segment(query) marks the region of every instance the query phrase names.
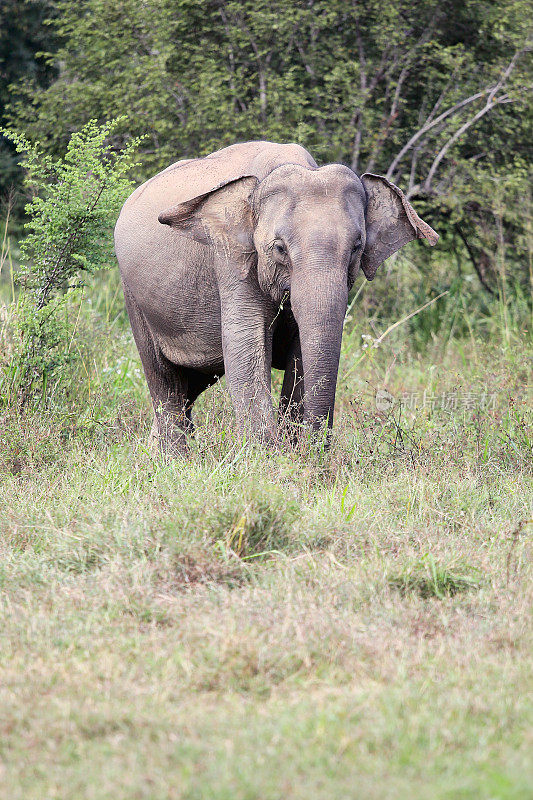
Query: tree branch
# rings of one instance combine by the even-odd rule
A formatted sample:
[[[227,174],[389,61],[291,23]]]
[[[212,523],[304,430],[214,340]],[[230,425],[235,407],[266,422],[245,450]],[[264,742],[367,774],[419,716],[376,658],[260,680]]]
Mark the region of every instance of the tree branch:
[[[376,162],[391,128],[398,115],[398,110],[403,86],[410,73],[414,61],[420,49],[431,37],[436,21],[435,17],[432,24],[427,28],[411,47],[407,49],[399,56],[395,47],[393,63],[387,69],[387,87],[385,101],[389,100],[391,88],[392,78],[397,69],[401,67],[397,80],[389,112],[383,119],[378,135],[364,171],[372,172]],[[384,60],[387,56],[390,48],[386,47],[382,55],[380,69],[384,65]],[[383,68],[382,73],[386,71]]]
[[[235,55],[233,46],[231,42],[230,27],[228,19],[223,8],[220,8],[220,15],[223,22],[229,49],[229,68],[230,78],[229,83],[230,89],[233,95],[234,109],[236,112],[238,105],[243,113],[247,110],[245,105],[237,94],[235,82]]]
[[[457,223],[455,229],[466,248],[472,264],[480,282],[483,287],[490,295],[494,296],[495,292],[486,282],[480,267],[475,256],[475,254],[467,238]]]
[[[494,107],[501,104],[513,102],[513,100],[506,94],[496,98],[492,91],[489,96],[492,100],[488,99],[485,105],[472,117],[468,120],[452,135],[441,149],[435,158],[431,166],[427,176],[423,184],[423,188],[426,192],[430,191],[431,185],[434,175],[446,153],[461,136],[480,119]]]
[[[530,44],[528,40],[521,49],[516,52],[496,83],[460,101],[442,113],[433,120],[432,117],[441,101],[442,93],[423,126],[412,136],[392,161],[386,174],[387,179],[391,179],[399,163],[405,155],[420,139],[446,120],[451,116],[457,113],[468,105],[487,95],[485,105],[452,136],[441,150],[432,164],[429,175],[424,183],[424,188],[428,188],[436,170],[445,154],[458,138],[479,119],[487,113],[496,105],[514,101],[506,94],[497,96],[514,69],[518,60],[522,54],[530,49]]]
[[[418,142],[420,138],[434,128],[451,115],[456,113],[467,105],[482,97],[490,91],[489,87],[464,99],[446,111],[442,113],[432,121],[430,121],[431,113],[423,126],[408,140],[408,141],[395,157],[391,163],[385,176],[390,180],[392,177],[399,163],[407,152]]]

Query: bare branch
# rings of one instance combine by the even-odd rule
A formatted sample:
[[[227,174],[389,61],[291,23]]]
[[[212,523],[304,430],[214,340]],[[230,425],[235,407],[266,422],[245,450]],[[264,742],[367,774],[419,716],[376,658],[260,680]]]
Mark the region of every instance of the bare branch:
[[[416,172],[420,150],[420,145],[415,145],[412,150],[411,163],[408,188],[406,196],[408,200],[412,196],[416,183]],[[453,74],[438,98],[425,121],[431,121],[441,105],[452,82],[454,76]],[[418,128],[422,126],[424,115],[426,112],[426,101],[429,99],[427,89],[423,96],[418,115]],[[399,170],[398,177],[398,181],[401,174]]]
[[[494,97],[494,93],[491,93],[492,100],[487,99],[486,104],[472,117],[463,124],[448,140],[438,153],[431,166],[426,179],[423,185],[424,191],[429,191],[434,175],[446,153],[463,134],[494,107],[501,104],[513,102],[512,98],[505,94],[498,97]]]
[[[255,40],[252,35],[250,30],[244,20],[239,14],[233,18],[235,23],[247,37],[255,57],[257,65],[257,72],[259,88],[259,95],[261,119],[264,124],[266,124],[267,118],[267,82],[265,68],[265,63],[268,67],[272,56],[272,51],[269,52],[264,59]]]
[[[430,39],[436,23],[436,16],[432,24],[426,29],[413,45],[399,56],[395,46],[394,51],[394,57],[389,66],[385,69],[385,62],[391,49],[387,46],[383,52],[379,67],[376,76],[380,79],[385,73],[387,77],[386,93],[385,100],[389,100],[391,90],[392,78],[397,68],[401,67],[397,80],[389,113],[384,117],[370,157],[364,171],[372,171],[385,141],[394,122],[398,115],[398,110],[403,86],[409,75],[414,61],[423,45]],[[372,89],[376,87],[373,84]]]
[[[400,161],[405,155],[422,137],[441,124],[450,117],[477,100],[487,95],[485,105],[451,137],[441,150],[434,161],[424,185],[425,189],[429,187],[435,171],[446,153],[456,140],[479,119],[495,106],[503,103],[512,102],[508,95],[497,96],[514,69],[521,55],[530,49],[530,43],[526,42],[522,48],[515,53],[495,85],[486,88],[462,100],[433,119],[431,118],[441,100],[442,94],[423,126],[413,135],[399,152],[390,165],[386,175],[388,179],[392,177]]]
[[[446,111],[440,114],[437,118],[432,121],[428,122],[429,118],[424,124],[408,141],[393,160],[386,174],[387,179],[391,178],[399,163],[404,156],[419,140],[423,136],[438,125],[444,120],[450,116],[456,113],[467,105],[482,97],[492,90],[487,88],[468,97],[456,104]]]
[[[402,86],[409,73],[409,63],[401,70],[398,80],[390,112],[390,117],[395,116],[397,110]]]
[[[531,49],[531,44],[527,41],[522,48],[515,53],[509,64],[502,74],[498,82],[489,96],[489,102],[493,99],[499,90],[504,85],[514,68],[520,56]]]
[[[464,244],[472,264],[480,282],[483,287],[489,294],[494,295],[494,291],[486,281],[480,265],[477,260],[474,252],[466,236],[458,224],[455,224],[455,230]]]
[[[385,73],[385,66],[390,50],[389,46],[385,47],[377,68],[369,84],[366,68],[366,61],[362,38],[357,20],[355,24],[356,39],[359,57],[360,82],[361,92],[361,103],[355,107],[350,124],[350,127],[357,125],[352,150],[351,168],[357,172],[363,129],[363,114],[367,101]]]
[[[419,149],[420,148],[416,147],[413,149],[413,153],[411,163],[410,173],[409,180],[408,193],[411,193],[415,185],[416,171],[417,163],[418,161]]]
[[[243,113],[247,110],[240,97],[238,97],[235,82],[235,56],[233,46],[231,43],[230,28],[228,19],[223,8],[220,8],[220,15],[224,25],[229,48],[228,52],[229,56],[229,69],[230,79],[229,83],[230,89],[233,95],[234,106],[234,110],[237,111],[237,105]]]
[[[409,62],[401,71],[399,76],[389,114],[382,124],[375,145],[365,168],[365,172],[372,172],[378,155],[383,147],[383,144],[392,125],[398,114],[397,110],[402,86],[409,73]]]
[[[354,172],[357,172],[362,136],[362,128],[363,116],[360,110],[356,109],[352,118],[351,127],[357,124],[352,151],[351,167]]]
[[[363,93],[366,93],[367,86],[366,67],[366,62],[361,34],[358,22],[356,19],[355,26],[355,35],[358,49],[359,57],[360,81],[361,89]]]
[[[315,80],[316,75],[314,70],[309,63],[302,45],[299,39],[295,38],[296,47],[299,53],[304,67],[308,74]]]

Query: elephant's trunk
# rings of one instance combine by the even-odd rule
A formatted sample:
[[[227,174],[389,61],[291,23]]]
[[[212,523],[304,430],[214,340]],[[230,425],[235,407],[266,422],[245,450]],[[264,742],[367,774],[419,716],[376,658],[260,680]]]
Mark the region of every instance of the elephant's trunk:
[[[291,305],[298,326],[301,346],[304,376],[304,420],[316,430],[327,422],[328,429],[332,427],[337,378],[344,318],[347,306],[348,292],[346,272],[334,266],[325,265],[318,268],[309,266],[304,270],[295,270],[291,287]]]

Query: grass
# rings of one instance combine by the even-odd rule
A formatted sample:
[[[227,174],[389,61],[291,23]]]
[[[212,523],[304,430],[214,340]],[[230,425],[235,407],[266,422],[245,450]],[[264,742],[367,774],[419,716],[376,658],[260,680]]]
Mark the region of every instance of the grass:
[[[0,439],[0,798],[36,798],[272,800],[308,798],[502,798],[527,798],[532,787],[531,626],[531,453],[528,374],[524,367],[525,337],[511,326],[508,343],[479,334],[413,338],[423,322],[395,329],[379,347],[363,347],[362,331],[376,339],[387,324],[364,328],[362,315],[347,326],[340,375],[335,439],[330,453],[265,452],[237,441],[223,384],[206,394],[197,412],[198,432],[188,460],[165,461],[146,447],[150,416],[144,383],[115,286],[110,281],[90,296],[75,339],[84,368],[70,395],[51,412],[3,410]],[[373,401],[376,388],[416,400],[380,414]],[[456,407],[442,409],[441,397],[457,396]]]

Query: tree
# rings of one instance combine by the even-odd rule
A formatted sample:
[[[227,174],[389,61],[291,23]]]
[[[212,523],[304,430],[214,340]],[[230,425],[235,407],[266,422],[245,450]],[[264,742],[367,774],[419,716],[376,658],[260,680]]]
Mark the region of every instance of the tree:
[[[0,127],[6,122],[6,107],[9,101],[9,92],[11,84],[22,81],[30,85],[41,89],[48,86],[56,72],[55,65],[38,58],[38,52],[52,48],[56,45],[55,34],[52,28],[43,24],[44,20],[51,17],[53,13],[52,3],[47,0],[26,0],[25,4],[16,0],[1,0],[0,5]],[[0,135],[0,199],[8,194],[11,188],[21,184],[23,177],[22,171],[18,166],[15,148],[10,142]],[[23,203],[19,198],[18,207],[21,211]]]
[[[21,290],[11,310],[13,317],[13,342],[8,354],[0,363],[0,402],[10,404],[15,396],[21,408],[31,399],[44,403],[48,398],[47,389],[60,384],[66,368],[72,365],[78,355],[71,350],[72,337],[66,311],[73,294],[81,287],[81,275],[93,273],[109,264],[112,246],[111,227],[132,186],[127,176],[133,165],[133,155],[140,142],[133,138],[118,152],[109,147],[109,136],[121,121],[117,119],[100,126],[93,119],[72,136],[62,158],[52,158],[18,132],[4,131],[5,138],[14,143],[17,153],[25,154],[22,164],[26,171],[26,182],[31,190],[32,200],[26,206],[28,233],[20,244],[21,265],[19,276]]]
[[[495,264],[485,232],[497,230],[490,201],[494,180],[508,196],[525,191],[531,108],[525,88],[531,80],[527,38],[527,5],[524,0],[398,1],[294,0],[288,3],[277,0],[126,0],[56,0],[54,28],[61,43],[46,63],[60,72],[50,86],[36,91],[19,88],[12,120],[57,153],[71,133],[90,118],[126,114],[123,135],[149,134],[140,179],[180,158],[198,156],[238,140],[257,138],[301,142],[320,161],[342,161],[359,172],[375,170],[389,175],[423,205],[425,214],[444,234],[444,246],[464,253],[489,291],[496,291]],[[503,214],[504,239],[512,245],[523,232],[525,220]]]

